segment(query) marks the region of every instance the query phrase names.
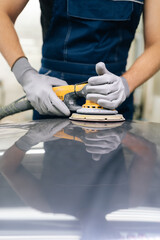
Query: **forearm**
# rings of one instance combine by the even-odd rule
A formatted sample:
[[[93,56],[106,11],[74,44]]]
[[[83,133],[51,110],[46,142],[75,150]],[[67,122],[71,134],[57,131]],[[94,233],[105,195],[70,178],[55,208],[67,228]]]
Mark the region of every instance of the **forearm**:
[[[127,81],[129,86],[130,92],[133,92],[136,88],[142,84],[155,74],[160,68],[160,41],[157,41],[157,42],[146,48],[144,52],[135,62],[128,71],[123,74]]]
[[[28,2],[30,0],[14,0],[14,2],[9,0],[0,0],[0,51],[10,66],[14,65],[13,64],[19,57],[24,56],[24,53],[20,44],[19,41],[17,34],[14,28],[14,24],[17,18],[24,8]]]
[[[11,67],[16,60],[17,59],[20,57],[25,55],[19,42],[19,40],[15,30],[14,27],[13,23],[9,17],[6,13],[0,11],[0,51],[10,66]]]

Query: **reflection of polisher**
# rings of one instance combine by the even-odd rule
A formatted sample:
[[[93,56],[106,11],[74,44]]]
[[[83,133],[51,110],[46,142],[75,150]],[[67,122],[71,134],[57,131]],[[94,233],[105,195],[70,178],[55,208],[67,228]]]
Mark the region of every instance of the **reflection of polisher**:
[[[97,123],[76,121],[72,121],[72,124],[70,124],[55,134],[54,133],[54,137],[62,139],[66,139],[81,142],[84,144],[88,153],[92,154],[92,159],[96,161],[99,161],[103,155],[107,154],[117,149],[121,142],[125,134],[123,127],[122,129],[123,122],[111,123]],[[76,131],[74,130],[76,127]]]
[[[122,115],[118,114],[119,113],[115,110],[111,110],[105,109],[97,104],[92,102],[86,99],[86,103],[82,106],[77,105],[77,100],[80,98],[85,98],[86,96],[86,87],[87,83],[83,83],[81,84],[69,85],[65,86],[53,87],[53,90],[56,94],[67,106],[70,110],[71,112],[75,112],[77,113],[73,113],[70,119],[75,120],[87,121],[106,122],[119,121],[123,121],[125,120]],[[24,96],[16,101],[9,105],[4,107],[0,108],[0,119],[1,119],[12,114],[32,109],[34,109],[28,100],[24,100],[25,98]]]

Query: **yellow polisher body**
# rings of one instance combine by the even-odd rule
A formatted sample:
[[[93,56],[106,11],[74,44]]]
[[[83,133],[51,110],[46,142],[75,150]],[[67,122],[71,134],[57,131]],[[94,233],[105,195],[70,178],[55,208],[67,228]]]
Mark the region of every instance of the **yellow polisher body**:
[[[93,102],[89,100],[86,100],[85,104],[81,105],[83,106],[77,110],[77,113],[73,113],[70,118],[72,120],[80,121],[99,122],[120,122],[125,120],[123,116],[124,115],[118,114],[119,113],[115,110],[111,110],[105,109],[96,103]],[[85,87],[87,83],[84,83],[82,84],[69,85],[63,86],[53,87],[53,90],[59,98],[63,101],[66,94],[75,92],[76,93],[80,91]]]

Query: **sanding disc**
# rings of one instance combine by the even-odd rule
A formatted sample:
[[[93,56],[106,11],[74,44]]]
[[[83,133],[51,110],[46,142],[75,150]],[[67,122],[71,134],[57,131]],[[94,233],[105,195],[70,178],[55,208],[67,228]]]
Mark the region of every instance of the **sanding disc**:
[[[125,121],[125,117],[124,119],[123,115],[119,114],[111,115],[98,115],[96,114],[92,115],[73,113],[69,119],[72,120],[82,121],[97,122],[118,122]]]
[[[94,114],[98,115],[96,114],[101,115],[111,115],[119,113],[117,111],[117,110],[100,109],[94,108],[81,108],[77,110],[77,113],[84,114],[86,114],[89,115],[87,114],[96,115]]]
[[[116,122],[93,122],[79,121],[71,120],[71,122],[75,125],[85,129],[94,129],[94,130],[96,129],[97,130],[110,129],[119,127],[123,125],[124,123],[124,121]]]

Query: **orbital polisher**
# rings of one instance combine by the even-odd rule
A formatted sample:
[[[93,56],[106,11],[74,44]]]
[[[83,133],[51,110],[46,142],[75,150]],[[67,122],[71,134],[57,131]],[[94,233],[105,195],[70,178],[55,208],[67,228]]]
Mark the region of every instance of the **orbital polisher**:
[[[53,90],[60,99],[64,102],[71,112],[72,114],[70,117],[71,120],[83,121],[96,122],[114,122],[125,121],[124,117],[115,110],[110,110],[106,109],[95,103],[89,100],[86,100],[85,104],[81,106],[77,105],[77,100],[80,98],[86,98],[86,88],[87,82],[84,83],[64,86],[53,87]],[[26,96],[25,96],[21,98],[8,105],[1,108],[0,109],[0,119],[10,115],[24,111],[33,109],[32,105],[30,103],[26,98]]]

